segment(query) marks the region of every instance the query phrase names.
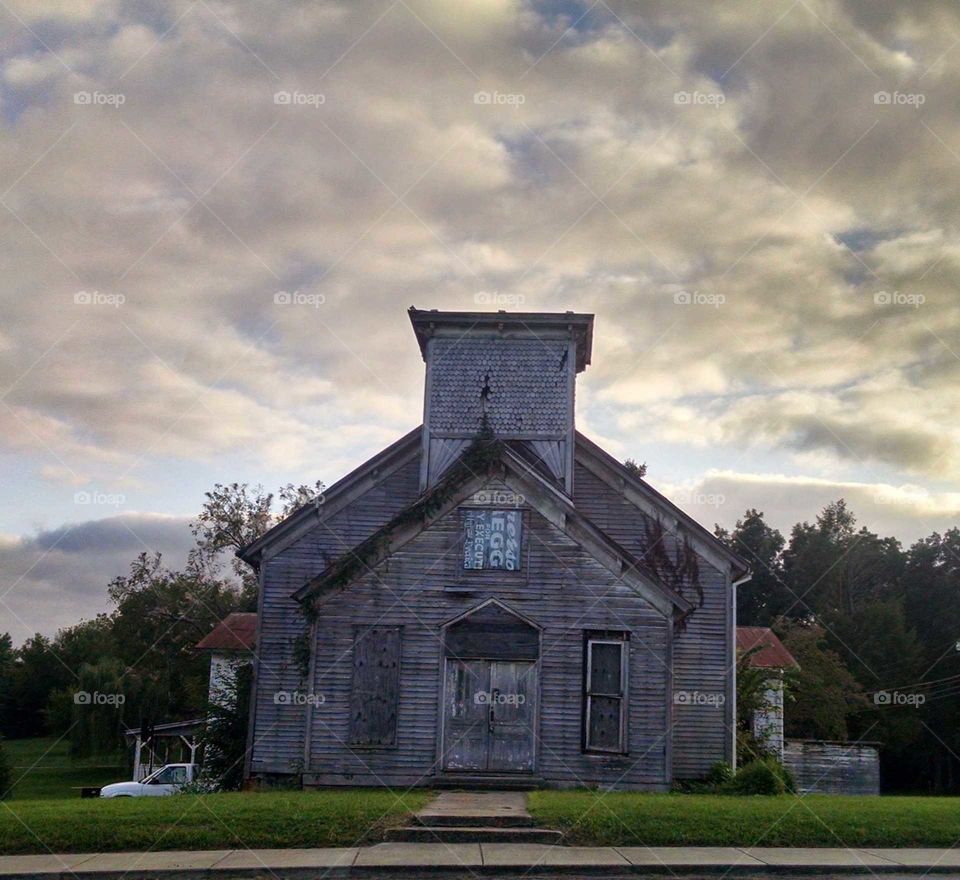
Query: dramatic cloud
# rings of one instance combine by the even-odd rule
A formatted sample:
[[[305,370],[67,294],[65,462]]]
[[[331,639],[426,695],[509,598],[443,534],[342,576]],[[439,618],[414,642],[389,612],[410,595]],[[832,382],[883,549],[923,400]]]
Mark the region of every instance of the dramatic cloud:
[[[960,518],[960,492],[934,493],[916,484],[892,485],[834,481],[809,477],[791,477],[775,474],[753,474],[728,471],[710,471],[704,477],[686,485],[661,486],[674,501],[708,527],[718,524],[731,529],[747,509],[754,508],[763,512],[767,521],[787,536],[800,517],[812,522],[815,512],[839,498],[844,498],[857,515],[860,524],[881,535],[895,535],[907,544],[931,533],[955,526]]]
[[[165,564],[174,568],[184,565],[192,541],[187,522],[179,518],[156,515],[125,514],[63,527],[26,537],[0,536],[0,570],[3,586],[0,596],[0,619],[17,644],[37,632],[50,635],[60,627],[75,624],[80,618],[91,619],[98,613],[110,610],[106,586],[115,576],[128,573],[130,562],[143,552],[161,553]]]
[[[672,485],[708,485],[707,470],[738,474],[744,508],[781,484],[785,520],[809,518],[833,490],[810,490],[819,478],[850,495],[879,486],[917,485],[936,499],[948,498],[960,474],[960,298],[960,113],[960,8],[947,0],[899,4],[861,0],[585,3],[508,0],[255,3],[173,0],[145,4],[63,2],[0,6],[0,300],[0,440],[22,498],[0,522],[8,534],[71,519],[58,505],[77,489],[139,492],[137,507],[182,516],[196,509],[203,489],[218,480],[332,480],[420,420],[422,365],[403,312],[408,307],[595,311],[596,350],[578,397],[580,423],[619,453],[649,460],[654,477]],[[892,505],[882,522],[903,537],[924,530],[910,509]],[[786,482],[752,480],[751,473],[783,473]]]

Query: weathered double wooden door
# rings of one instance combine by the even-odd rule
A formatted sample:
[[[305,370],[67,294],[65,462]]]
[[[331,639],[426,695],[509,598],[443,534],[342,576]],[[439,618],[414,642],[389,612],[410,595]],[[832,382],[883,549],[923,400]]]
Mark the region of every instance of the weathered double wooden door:
[[[537,670],[535,662],[474,659],[466,660],[447,658],[446,663],[444,702],[444,766],[447,770],[530,772],[534,769],[537,704]]]

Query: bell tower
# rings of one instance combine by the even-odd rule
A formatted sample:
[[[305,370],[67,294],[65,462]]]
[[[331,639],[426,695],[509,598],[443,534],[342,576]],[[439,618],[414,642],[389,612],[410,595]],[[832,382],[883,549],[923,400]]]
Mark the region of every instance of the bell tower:
[[[575,377],[590,363],[594,315],[573,313],[459,312],[410,309],[409,314],[426,366],[421,490],[431,487],[486,425],[502,441],[520,441],[565,492],[571,493],[574,434]]]

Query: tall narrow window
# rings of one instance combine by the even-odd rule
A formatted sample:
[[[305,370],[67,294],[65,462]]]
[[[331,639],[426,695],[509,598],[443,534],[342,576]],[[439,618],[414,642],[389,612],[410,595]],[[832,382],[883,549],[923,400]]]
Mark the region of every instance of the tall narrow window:
[[[401,627],[355,627],[349,741],[352,746],[387,747],[396,745],[401,643]]]
[[[585,637],[585,685],[584,742],[586,750],[613,753],[627,753],[626,729],[628,649],[627,633],[600,634],[588,632]]]

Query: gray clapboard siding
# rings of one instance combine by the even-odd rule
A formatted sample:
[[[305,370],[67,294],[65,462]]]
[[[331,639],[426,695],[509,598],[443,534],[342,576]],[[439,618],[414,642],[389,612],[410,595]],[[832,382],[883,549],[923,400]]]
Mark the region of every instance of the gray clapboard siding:
[[[495,577],[487,584],[478,579],[474,595],[466,597],[443,591],[456,573],[459,518],[453,513],[430,527],[373,571],[324,604],[317,624],[314,692],[323,693],[323,704],[314,710],[308,778],[319,784],[430,784],[437,773],[442,645],[442,625],[497,593]],[[530,513],[529,579],[536,591],[526,596],[520,589],[506,604],[542,628],[540,670],[541,706],[537,747],[537,772],[550,784],[664,788],[668,784],[666,750],[668,621],[625,587],[566,536],[534,512]],[[351,629],[358,622],[403,627],[399,716],[395,749],[347,749],[351,676]],[[622,756],[586,755],[582,748],[583,630],[621,628],[630,630],[629,754]]]
[[[879,756],[878,748],[873,744],[840,743],[800,740],[789,740],[785,742],[784,763],[793,775],[798,791],[831,794],[864,795],[878,795],[880,791]]]
[[[691,616],[684,628],[673,635],[673,776],[678,779],[703,777],[715,761],[731,760],[732,718],[733,705],[732,688],[733,629],[728,616],[729,590],[727,576],[700,556],[698,560],[705,604]],[[581,464],[575,465],[574,502],[600,528],[641,559],[648,550],[645,538],[645,514]],[[675,537],[667,532],[664,538],[665,549],[672,557],[678,547]],[[708,699],[708,695],[722,695],[723,702]],[[694,592],[688,583],[685,594],[690,597]]]
[[[419,462],[415,459],[385,477],[382,482],[332,517],[319,523],[298,541],[263,563],[263,583],[259,621],[255,707],[255,729],[252,747],[251,768],[252,773],[297,773],[304,764],[304,737],[308,703],[291,700],[285,704],[276,702],[277,694],[307,694],[294,653],[294,642],[305,630],[305,620],[292,594],[308,580],[321,572],[328,563],[367,537],[415,499],[419,490]]]
[[[303,770],[326,779],[336,766],[336,782],[359,784],[411,784],[436,771],[441,624],[485,597],[500,596],[521,612],[535,617],[541,609],[554,620],[544,631],[541,702],[558,716],[539,758],[539,773],[555,785],[600,779],[611,785],[629,764],[623,758],[582,754],[582,629],[625,626],[633,631],[640,599],[619,586],[581,621],[568,595],[581,593],[595,602],[612,577],[561,533],[540,521],[531,532],[528,576],[523,583],[505,585],[498,575],[471,577],[468,596],[443,591],[459,581],[456,518],[435,527],[383,564],[376,574],[385,584],[359,582],[340,599],[325,606],[317,630],[316,678],[312,691],[301,679],[291,648],[305,625],[297,604],[289,595],[336,557],[370,534],[417,496],[418,464],[412,461],[362,498],[266,563],[257,698],[257,730],[251,771],[285,773]],[[619,784],[626,786],[662,786],[668,777],[666,743],[672,738],[672,775],[680,779],[702,776],[714,761],[727,757],[728,729],[724,709],[713,704],[667,703],[671,642],[673,667],[672,692],[723,693],[728,684],[725,576],[700,560],[706,604],[694,614],[683,632],[671,634],[662,618],[645,608],[638,635],[631,636],[629,730],[630,755],[648,752],[661,766],[646,760]],[[363,609],[361,622],[371,624],[389,611],[383,622],[405,626],[397,751],[386,758],[358,749],[349,755],[349,675],[355,608]],[[579,507],[612,537],[637,554],[644,552],[642,513],[588,471],[578,467],[575,500]],[[304,759],[306,704],[274,702],[277,691],[313,693],[324,701],[313,707],[309,767]],[[411,589],[425,591],[409,611]],[[339,617],[338,605],[347,605],[351,612]]]

